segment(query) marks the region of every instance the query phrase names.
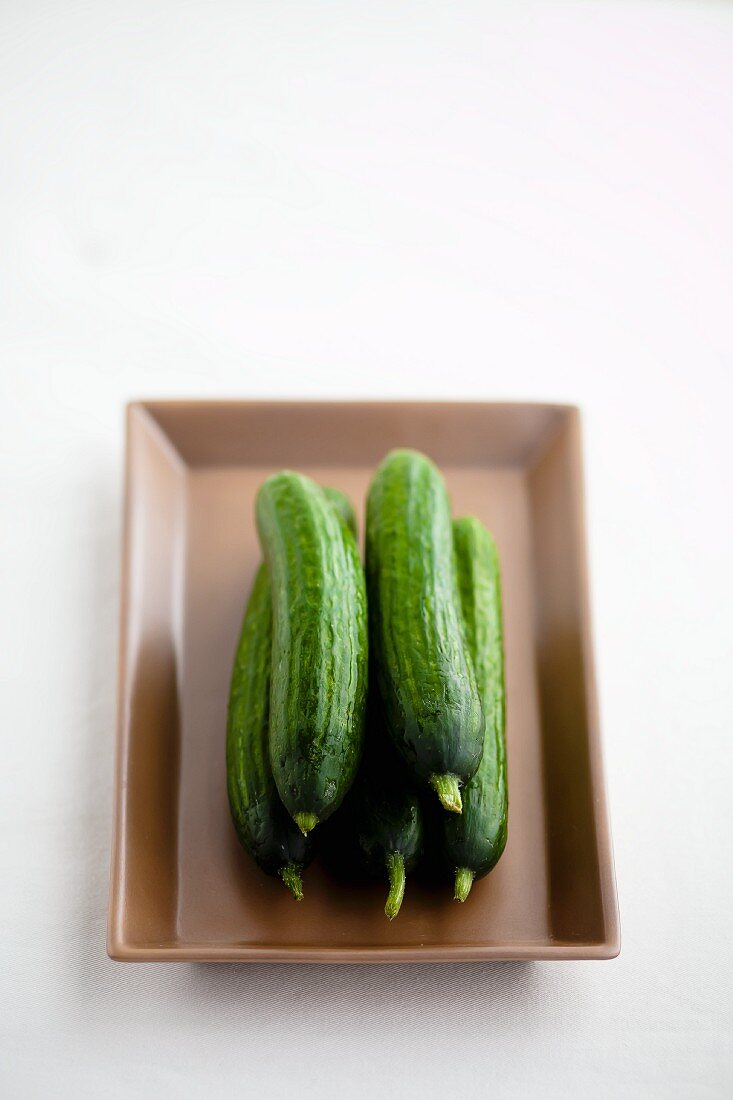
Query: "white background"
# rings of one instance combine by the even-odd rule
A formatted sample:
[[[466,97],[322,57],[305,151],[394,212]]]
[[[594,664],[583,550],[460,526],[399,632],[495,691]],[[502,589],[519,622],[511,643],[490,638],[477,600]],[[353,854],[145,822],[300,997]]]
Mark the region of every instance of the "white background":
[[[0,7],[0,480],[2,497],[0,850],[1,1090],[8,1097],[286,1096],[723,1097],[733,1092],[731,961],[733,634],[733,4],[720,2],[304,2],[4,1]],[[119,561],[122,407],[128,397],[176,395],[508,397],[578,401],[584,409],[595,631],[623,936],[622,956],[611,963],[357,968],[121,965],[105,957]]]

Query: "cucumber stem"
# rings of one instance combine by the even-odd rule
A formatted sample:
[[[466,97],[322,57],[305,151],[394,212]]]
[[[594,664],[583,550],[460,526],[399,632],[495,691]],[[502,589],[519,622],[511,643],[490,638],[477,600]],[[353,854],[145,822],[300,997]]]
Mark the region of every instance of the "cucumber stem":
[[[294,819],[303,834],[306,835],[317,825],[318,821],[317,814],[305,812],[301,812],[294,815]]]
[[[461,867],[456,869],[455,881],[454,898],[460,902],[465,902],[470,892],[474,879],[474,871],[466,867]]]
[[[395,852],[387,856],[386,863],[389,879],[389,891],[385,909],[386,916],[391,920],[398,914],[403,900],[406,882],[404,859],[400,853]]]
[[[288,863],[280,868],[278,873],[281,879],[290,890],[296,901],[301,901],[303,898],[302,881],[300,869],[295,863]]]
[[[429,782],[438,795],[441,803],[446,810],[462,814],[462,803],[458,777],[450,773],[442,775],[433,774],[430,778]]]

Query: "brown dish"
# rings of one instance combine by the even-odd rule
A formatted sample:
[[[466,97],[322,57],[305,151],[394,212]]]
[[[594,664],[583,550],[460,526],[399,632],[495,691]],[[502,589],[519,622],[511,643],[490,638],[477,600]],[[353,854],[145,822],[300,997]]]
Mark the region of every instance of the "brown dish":
[[[620,951],[617,903],[602,765],[589,616],[579,412],[574,407],[534,404],[231,402],[143,402],[128,407],[126,487],[114,829],[108,931],[108,954],[117,960],[392,962],[448,960],[611,958]],[[473,512],[494,532],[502,559],[508,700],[509,836],[505,854],[494,871],[475,885],[465,905],[453,901],[450,882],[441,888],[411,879],[401,913],[393,923],[384,918],[382,887],[345,887],[316,862],[305,874],[305,901],[296,904],[279,882],[261,873],[238,845],[227,805],[224,750],[228,680],[243,607],[260,554],[253,521],[254,492],[265,476],[282,466],[296,468],[349,494],[363,519],[363,500],[372,471],[385,452],[399,445],[426,451],[444,471],[456,515]]]

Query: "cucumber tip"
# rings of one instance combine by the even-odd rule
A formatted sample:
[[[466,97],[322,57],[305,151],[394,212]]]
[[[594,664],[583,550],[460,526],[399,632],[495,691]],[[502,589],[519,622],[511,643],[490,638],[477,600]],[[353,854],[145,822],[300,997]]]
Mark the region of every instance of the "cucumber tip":
[[[452,774],[448,773],[443,775],[431,775],[430,784],[437,794],[443,807],[449,812],[462,813],[462,802],[458,777]]]
[[[303,901],[303,896],[302,881],[300,868],[296,864],[289,863],[280,868],[278,873],[284,884],[288,887],[296,901]]]
[[[300,829],[303,835],[307,836],[318,823],[318,818],[315,813],[301,812],[293,815],[294,820]]]
[[[404,859],[400,853],[394,852],[387,857],[386,863],[389,882],[389,892],[384,911],[390,921],[396,917],[400,910],[404,895],[406,877]]]
[[[466,867],[456,868],[454,895],[454,899],[462,903],[465,902],[471,890],[474,878],[474,871]]]

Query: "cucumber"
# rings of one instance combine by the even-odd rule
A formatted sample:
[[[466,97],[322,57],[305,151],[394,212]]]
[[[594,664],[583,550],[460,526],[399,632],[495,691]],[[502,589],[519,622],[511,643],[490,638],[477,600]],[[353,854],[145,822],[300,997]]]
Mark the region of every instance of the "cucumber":
[[[272,607],[268,574],[264,564],[259,567],[245,612],[232,671],[228,710],[226,746],[227,786],[231,814],[239,840],[263,870],[282,879],[298,901],[302,899],[301,873],[312,857],[311,845],[286,811],[278,794],[270,765],[268,739]]]
[[[346,495],[338,489],[333,487],[324,487],[323,492],[329,502],[335,509],[338,515],[350,530],[356,540],[358,537],[358,531],[356,518],[352,504]]]
[[[495,542],[484,526],[472,516],[454,521],[453,532],[461,605],[466,635],[475,670],[484,713],[484,747],[479,769],[463,791],[463,815],[459,818],[441,819],[443,860],[455,877],[455,898],[462,902],[466,900],[474,880],[487,874],[497,863],[504,850],[507,838],[508,796],[505,731],[506,719],[501,588],[499,559]]]
[[[397,916],[404,896],[407,873],[415,867],[422,853],[423,833],[421,812],[418,796],[403,783],[385,781],[383,767],[366,779],[355,807],[354,818],[355,839],[363,866],[370,875],[388,879],[389,889],[384,911],[390,920]]]
[[[396,916],[403,900],[407,875],[417,864],[423,851],[423,818],[418,797],[407,781],[402,764],[384,731],[383,722],[379,720],[377,707],[371,699],[368,705],[364,756],[357,779],[339,811],[324,827],[322,851],[326,862],[340,878],[353,883],[369,878],[385,880],[389,887],[384,912],[391,921]]]
[[[386,785],[382,782],[371,783],[363,793],[355,810],[354,819],[355,839],[364,868],[373,877],[386,878],[389,886],[384,912],[391,921],[396,917],[403,901],[407,874],[416,866],[422,851],[422,821],[418,796],[404,786]]]
[[[365,580],[355,538],[319,486],[308,477],[286,470],[267,478],[259,490],[256,505],[257,526],[272,585],[273,624],[270,705],[270,758],[275,781],[284,805],[305,835],[337,809],[355,777],[362,749],[368,649]]]
[[[370,486],[367,505],[366,556],[371,640],[379,686],[391,738],[417,782],[434,787],[445,809],[461,813],[460,786],[470,780],[479,765],[483,743],[483,725],[480,699],[461,624],[454,560],[449,502],[441,474],[427,457],[411,450],[392,451],[381,463]]]
[[[367,710],[366,745],[363,763],[352,800],[351,826],[358,862],[366,875],[387,880],[389,888],[384,911],[390,920],[397,916],[404,896],[407,873],[413,870],[422,855],[423,843],[423,820],[418,796],[411,786],[386,732],[382,707],[376,693],[372,689]]]

